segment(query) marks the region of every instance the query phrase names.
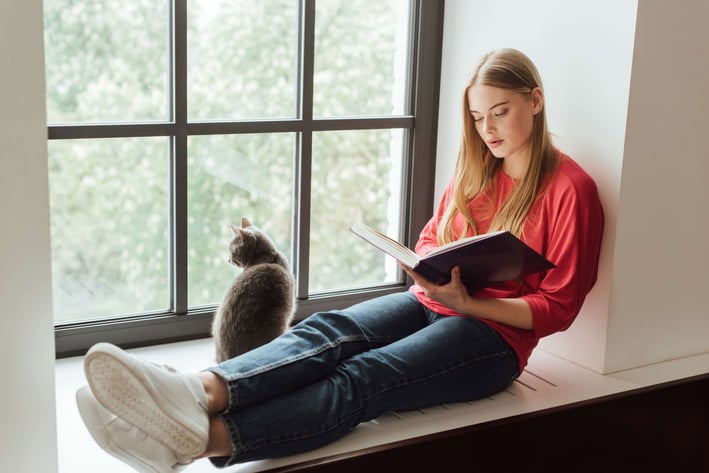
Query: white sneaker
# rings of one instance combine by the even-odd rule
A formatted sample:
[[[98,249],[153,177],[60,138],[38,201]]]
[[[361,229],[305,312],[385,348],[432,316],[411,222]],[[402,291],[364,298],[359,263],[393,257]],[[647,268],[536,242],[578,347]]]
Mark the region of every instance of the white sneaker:
[[[188,463],[206,451],[208,438],[209,420],[207,412],[207,396],[197,374],[182,374],[173,368],[145,361],[108,343],[98,343],[88,351],[84,361],[85,374],[95,398],[111,412],[167,446],[181,463]]]
[[[149,436],[144,432],[119,418],[107,410],[95,399],[88,386],[84,386],[77,391],[76,396],[77,405],[83,421],[94,440],[107,452],[142,473],[162,473],[179,471],[184,469],[186,465],[180,464],[168,447]]]

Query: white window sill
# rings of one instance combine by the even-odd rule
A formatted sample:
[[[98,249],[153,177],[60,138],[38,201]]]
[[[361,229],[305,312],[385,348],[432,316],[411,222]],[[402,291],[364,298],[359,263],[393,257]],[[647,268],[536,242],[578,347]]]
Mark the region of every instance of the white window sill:
[[[607,375],[601,375],[538,350],[530,361],[528,368],[509,389],[490,398],[475,402],[433,407],[425,410],[391,414],[361,425],[346,437],[328,446],[305,454],[274,460],[253,462],[220,470],[225,472],[254,473],[289,465],[342,455],[378,446],[455,429],[620,393],[709,372],[709,353]],[[75,390],[85,383],[82,367],[82,357],[56,360],[56,385],[59,473],[129,473],[134,471],[101,450],[91,438],[80,420],[74,399]],[[211,338],[130,350],[155,362],[165,363],[185,371],[198,371],[214,363]],[[187,467],[186,473],[217,472],[207,460],[200,460]]]

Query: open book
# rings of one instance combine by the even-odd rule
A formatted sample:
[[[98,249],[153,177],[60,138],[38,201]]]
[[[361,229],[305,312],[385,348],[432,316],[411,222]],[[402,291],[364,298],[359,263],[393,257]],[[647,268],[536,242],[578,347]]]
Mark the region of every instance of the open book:
[[[544,271],[556,266],[508,231],[498,231],[465,238],[437,247],[425,256],[419,256],[407,247],[387,236],[361,223],[356,223],[350,227],[350,231],[434,283],[445,284],[450,281],[450,272],[455,265],[461,268],[461,279],[470,293],[494,284],[518,279],[534,273]]]

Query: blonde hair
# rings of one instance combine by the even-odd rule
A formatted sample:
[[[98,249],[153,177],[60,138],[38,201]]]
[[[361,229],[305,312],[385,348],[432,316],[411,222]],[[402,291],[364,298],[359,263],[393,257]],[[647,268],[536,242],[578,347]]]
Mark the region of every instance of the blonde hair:
[[[440,245],[465,236],[472,229],[475,234],[479,233],[478,226],[468,206],[470,200],[482,193],[489,194],[488,210],[493,208],[494,178],[503,161],[494,157],[477,131],[469,110],[468,90],[476,84],[511,90],[529,96],[536,87],[543,91],[540,76],[532,61],[520,51],[512,49],[502,49],[485,54],[477,65],[463,95],[463,127],[460,148],[455,168],[455,179],[453,185],[453,197],[442,218],[442,223],[438,228],[437,239]],[[544,107],[535,115],[530,140],[530,157],[524,176],[493,218],[488,231],[507,230],[518,236],[522,234],[525,219],[541,188],[544,177],[556,167],[556,155],[546,123]],[[462,214],[466,223],[461,234],[453,236],[452,223],[456,214]]]

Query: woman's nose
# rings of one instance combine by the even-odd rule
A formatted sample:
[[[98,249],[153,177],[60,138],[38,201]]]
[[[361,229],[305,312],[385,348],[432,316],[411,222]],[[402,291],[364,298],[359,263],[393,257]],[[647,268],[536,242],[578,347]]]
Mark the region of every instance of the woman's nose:
[[[485,118],[483,121],[483,126],[482,124],[483,132],[486,134],[490,133],[495,130],[495,127],[493,121],[489,118]]]

